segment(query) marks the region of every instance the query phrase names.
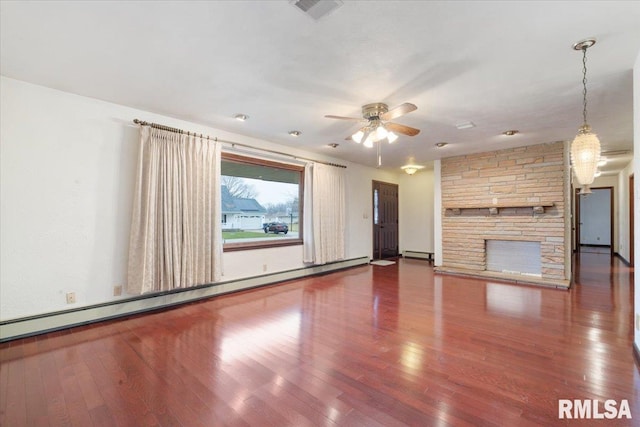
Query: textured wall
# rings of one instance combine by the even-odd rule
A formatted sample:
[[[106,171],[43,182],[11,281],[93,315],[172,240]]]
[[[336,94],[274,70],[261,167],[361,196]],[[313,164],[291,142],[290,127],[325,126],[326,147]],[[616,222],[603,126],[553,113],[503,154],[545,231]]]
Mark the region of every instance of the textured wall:
[[[536,241],[541,243],[542,279],[565,280],[565,242],[565,217],[565,194],[564,177],[565,171],[564,144],[559,142],[442,159],[441,172],[442,206],[443,267],[477,271],[484,271],[486,267],[485,239]],[[543,213],[534,213],[534,206],[540,206],[545,204],[554,204],[550,207],[545,207]],[[498,207],[497,214],[490,214],[490,207]],[[451,207],[462,208],[455,212]]]

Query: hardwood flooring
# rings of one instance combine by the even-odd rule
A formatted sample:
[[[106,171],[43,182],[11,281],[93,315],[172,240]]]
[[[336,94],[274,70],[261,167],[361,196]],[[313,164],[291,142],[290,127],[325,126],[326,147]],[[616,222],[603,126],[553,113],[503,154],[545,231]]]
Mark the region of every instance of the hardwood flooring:
[[[605,254],[581,253],[577,262],[576,284],[571,291],[521,286],[459,277],[434,275],[429,261],[404,259],[391,266],[368,266],[219,297],[165,311],[96,324],[0,344],[0,425],[5,426],[155,426],[475,426],[640,425],[640,373],[632,355],[633,270]],[[566,420],[558,418],[558,399],[587,399],[628,401],[633,420]]]

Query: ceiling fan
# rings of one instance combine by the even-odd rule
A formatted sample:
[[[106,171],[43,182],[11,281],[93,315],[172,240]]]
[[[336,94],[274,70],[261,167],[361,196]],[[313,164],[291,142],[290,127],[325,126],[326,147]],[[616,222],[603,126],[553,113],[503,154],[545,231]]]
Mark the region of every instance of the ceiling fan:
[[[389,121],[418,109],[414,104],[408,103],[404,103],[389,110],[387,104],[381,103],[372,103],[362,106],[362,112],[363,118],[358,118],[329,115],[324,115],[327,118],[363,122],[363,126],[354,134],[346,138],[348,140],[353,140],[358,143],[362,143],[366,147],[373,147],[373,144],[386,138],[390,144],[398,138],[397,134],[412,136],[419,134],[420,130],[415,128]]]

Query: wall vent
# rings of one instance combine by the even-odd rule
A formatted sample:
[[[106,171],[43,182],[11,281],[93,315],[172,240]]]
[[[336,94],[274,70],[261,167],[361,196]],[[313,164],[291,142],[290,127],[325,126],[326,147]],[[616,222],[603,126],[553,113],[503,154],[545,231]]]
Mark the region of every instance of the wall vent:
[[[292,0],[291,2],[295,7],[306,15],[317,21],[332,12],[343,4],[343,0]]]

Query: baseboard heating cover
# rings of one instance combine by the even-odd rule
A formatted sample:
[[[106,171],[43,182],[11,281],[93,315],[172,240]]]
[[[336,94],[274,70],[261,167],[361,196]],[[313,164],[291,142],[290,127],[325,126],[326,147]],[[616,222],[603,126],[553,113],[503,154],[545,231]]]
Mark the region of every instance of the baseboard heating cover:
[[[415,258],[433,260],[433,252],[426,252],[418,251],[406,250],[404,251],[403,252],[403,257],[408,258]]]
[[[160,309],[208,298],[215,296],[305,277],[324,274],[369,263],[369,256],[357,258],[274,273],[185,289],[154,294],[139,296],[106,303],[80,307],[73,309],[14,319],[0,322],[0,342],[12,340],[68,328]]]

